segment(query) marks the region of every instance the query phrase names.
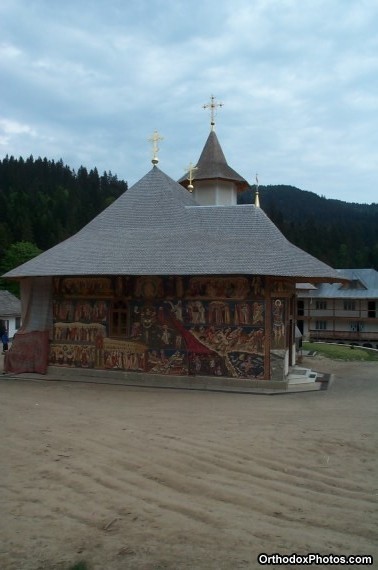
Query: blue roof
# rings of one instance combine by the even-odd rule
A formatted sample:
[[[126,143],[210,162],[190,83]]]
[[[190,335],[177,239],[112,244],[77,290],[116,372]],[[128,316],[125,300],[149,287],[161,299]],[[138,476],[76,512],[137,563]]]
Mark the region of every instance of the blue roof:
[[[375,269],[338,269],[336,270],[340,277],[350,281],[346,283],[321,283],[317,284],[315,289],[307,290],[297,287],[300,297],[325,298],[353,298],[378,299],[378,273]]]

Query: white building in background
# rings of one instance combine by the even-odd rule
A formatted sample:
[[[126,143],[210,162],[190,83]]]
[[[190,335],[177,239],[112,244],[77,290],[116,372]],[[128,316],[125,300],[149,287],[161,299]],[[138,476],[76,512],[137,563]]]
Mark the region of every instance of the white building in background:
[[[297,324],[305,339],[315,341],[335,342],[349,344],[354,344],[378,349],[378,272],[373,269],[338,269],[341,278],[350,280],[346,283],[335,283],[331,284],[323,283],[313,284],[303,283],[297,285]]]
[[[21,301],[15,296],[7,290],[0,290],[0,321],[2,321],[0,324],[6,328],[9,338],[12,339],[14,335],[20,327],[21,323]]]

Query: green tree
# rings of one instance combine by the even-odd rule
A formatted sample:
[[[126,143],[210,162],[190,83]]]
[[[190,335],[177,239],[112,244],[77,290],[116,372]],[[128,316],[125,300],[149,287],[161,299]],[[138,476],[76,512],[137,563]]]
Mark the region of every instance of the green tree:
[[[1,275],[19,266],[43,252],[33,243],[24,241],[20,242],[17,242],[9,246],[8,250],[4,253],[0,261],[0,275]],[[15,282],[4,279],[0,279],[0,288],[5,289],[18,296],[20,295],[19,284]]]

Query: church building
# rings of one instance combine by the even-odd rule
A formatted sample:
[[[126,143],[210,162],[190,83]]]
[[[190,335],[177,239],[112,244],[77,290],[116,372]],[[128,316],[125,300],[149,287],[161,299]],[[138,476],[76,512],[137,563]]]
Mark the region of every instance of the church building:
[[[154,376],[154,385],[166,385],[167,380],[186,378],[192,382],[205,378],[208,385],[213,382],[229,384],[284,382],[295,359],[296,282],[336,282],[341,279],[335,270],[290,243],[270,220],[259,205],[258,186],[254,205],[237,205],[237,193],[249,187],[248,182],[228,165],[214,128],[214,111],[217,105],[213,97],[209,105],[211,112],[211,131],[196,166],[190,167],[187,176],[176,182],[158,167],[157,148],[159,137],[155,132],[153,166],[146,175],[75,235],[8,273],[4,277],[20,280],[22,296],[22,325],[6,358],[5,370],[9,372],[50,372],[60,368],[112,373],[121,372],[124,380],[139,378],[141,384]]]

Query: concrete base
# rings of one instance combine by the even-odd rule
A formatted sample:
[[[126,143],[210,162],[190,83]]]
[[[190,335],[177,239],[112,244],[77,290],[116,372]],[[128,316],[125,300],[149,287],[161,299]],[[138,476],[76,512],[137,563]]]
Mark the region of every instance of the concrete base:
[[[235,378],[196,376],[178,376],[156,375],[112,370],[106,371],[102,370],[69,368],[50,366],[46,375],[30,373],[16,374],[4,374],[3,378],[55,381],[80,382],[118,385],[148,388],[194,390],[228,392],[273,395],[322,389],[318,383],[304,386],[291,385],[286,381],[234,379]]]
[[[287,382],[275,382],[263,380],[258,380],[238,379],[223,377],[193,376],[184,376],[149,374],[111,370],[107,371],[90,369],[73,369],[51,366],[48,370],[48,376],[69,380],[107,382],[114,384],[120,384],[128,386],[181,389],[188,389],[214,391],[247,392],[259,392],[286,391]]]
[[[292,385],[293,384],[297,384],[312,383],[316,382],[318,374],[310,369],[306,368],[302,368],[295,366],[290,370],[288,377],[288,383]]]

